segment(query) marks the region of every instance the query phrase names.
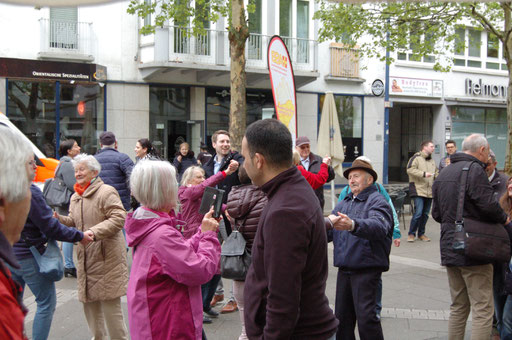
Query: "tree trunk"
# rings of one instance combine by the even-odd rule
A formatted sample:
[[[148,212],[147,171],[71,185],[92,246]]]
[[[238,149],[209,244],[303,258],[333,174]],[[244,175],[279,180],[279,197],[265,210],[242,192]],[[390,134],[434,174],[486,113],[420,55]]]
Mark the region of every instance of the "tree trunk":
[[[503,6],[504,10],[504,33],[505,41],[503,41],[504,54],[507,64],[509,80],[508,82],[507,97],[507,125],[508,129],[507,138],[507,144],[505,162],[504,171],[508,176],[512,176],[512,159],[511,155],[512,147],[511,149],[512,137],[512,60],[511,56],[512,48],[512,38],[511,34],[512,32],[511,13],[507,6]]]
[[[245,47],[246,41],[249,36],[249,32],[245,16],[244,0],[231,0],[231,24],[229,30],[229,34],[231,61],[230,78],[231,82],[230,95],[230,122],[229,129],[232,149],[240,151],[243,137],[246,127],[246,77],[245,66],[246,62],[245,55]]]

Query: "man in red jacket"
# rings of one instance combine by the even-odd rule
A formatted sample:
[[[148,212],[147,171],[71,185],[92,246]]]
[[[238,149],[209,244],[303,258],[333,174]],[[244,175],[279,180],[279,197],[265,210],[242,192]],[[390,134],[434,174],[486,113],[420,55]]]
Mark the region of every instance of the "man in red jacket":
[[[292,140],[290,132],[285,125],[274,119],[266,119],[255,122],[248,127],[242,143],[242,153],[244,157],[244,167],[254,184],[267,194],[268,202],[261,215],[252,250],[252,263],[246,278],[244,293],[245,299],[244,316],[247,336],[251,339],[312,339],[321,340],[334,339],[338,322],[329,306],[325,291],[328,272],[327,251],[327,241],[323,215],[320,205],[311,203],[317,201],[314,191],[297,169],[292,163]]]
[[[34,159],[30,144],[6,127],[0,125],[0,167],[2,171],[0,178],[0,311],[0,339],[26,339],[23,328],[24,317],[27,311],[22,303],[21,287],[12,279],[11,274],[6,264],[19,269],[11,246],[19,239],[29,211],[31,198],[30,183],[34,178]]]

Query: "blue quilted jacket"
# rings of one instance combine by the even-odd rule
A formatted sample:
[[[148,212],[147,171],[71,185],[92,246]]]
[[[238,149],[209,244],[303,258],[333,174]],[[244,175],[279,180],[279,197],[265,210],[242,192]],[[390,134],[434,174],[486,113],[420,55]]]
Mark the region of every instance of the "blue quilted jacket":
[[[130,210],[130,195],[129,180],[134,164],[128,155],[124,154],[113,148],[103,148],[94,156],[101,165],[102,169],[99,175],[103,182],[114,187],[118,192],[124,207],[126,210]]]

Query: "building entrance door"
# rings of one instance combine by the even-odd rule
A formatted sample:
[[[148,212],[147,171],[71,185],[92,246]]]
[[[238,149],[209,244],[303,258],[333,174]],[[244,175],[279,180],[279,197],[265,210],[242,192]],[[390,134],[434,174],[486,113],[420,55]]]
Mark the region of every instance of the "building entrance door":
[[[432,139],[433,119],[432,106],[419,106],[397,105],[390,111],[390,133],[389,168],[388,177],[390,182],[408,182],[408,176],[406,172],[408,160],[418,151],[422,141]]]

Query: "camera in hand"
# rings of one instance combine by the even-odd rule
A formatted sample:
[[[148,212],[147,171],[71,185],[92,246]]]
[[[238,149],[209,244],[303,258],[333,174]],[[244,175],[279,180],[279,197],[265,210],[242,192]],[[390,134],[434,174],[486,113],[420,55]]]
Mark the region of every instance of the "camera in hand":
[[[213,206],[214,210],[213,217],[216,218],[220,217],[221,213],[223,198],[225,191],[223,190],[211,187],[206,187],[203,195],[199,211],[203,215],[209,212],[210,208]]]

